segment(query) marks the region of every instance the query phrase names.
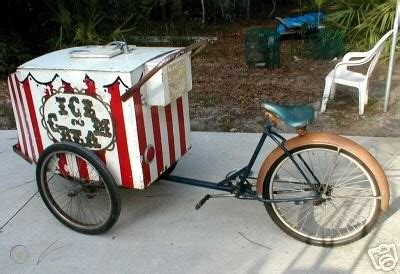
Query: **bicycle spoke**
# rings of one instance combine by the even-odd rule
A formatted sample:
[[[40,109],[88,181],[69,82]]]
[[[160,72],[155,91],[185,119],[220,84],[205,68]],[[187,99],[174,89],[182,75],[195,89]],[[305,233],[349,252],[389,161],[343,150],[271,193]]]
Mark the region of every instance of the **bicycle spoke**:
[[[96,226],[102,224],[107,218],[110,207],[110,200],[103,182],[97,170],[88,162],[83,158],[72,153],[61,152],[54,155],[47,163],[45,175],[46,177],[45,181],[48,189],[46,194],[52,202],[59,213],[69,222],[80,225],[89,226]],[[88,172],[89,181],[80,181],[80,172],[83,168],[87,168]],[[65,159],[65,164],[62,168],[68,171],[68,179],[59,168],[59,159]],[[95,178],[95,181],[91,181],[90,178]],[[105,192],[99,192],[102,188]]]
[[[334,169],[337,164],[337,161],[340,154],[340,148],[338,148],[337,153],[335,156],[335,158],[333,162],[332,163],[331,170],[330,168],[328,175],[327,173],[327,177],[323,183],[325,183],[324,193],[323,191],[324,195],[325,194],[327,190],[329,185],[329,181],[332,175]]]
[[[292,202],[271,205],[279,219],[283,222],[288,229],[306,237],[323,241],[335,241],[342,238],[346,239],[359,232],[375,210],[377,204],[375,200],[380,199],[375,193],[368,173],[354,160],[345,153],[339,146],[334,149],[306,149],[291,155],[301,160],[300,167],[310,179],[313,174],[321,180],[321,189],[313,189],[299,176],[293,176],[295,166],[289,158],[285,158],[276,168],[270,183],[270,191],[275,199],[303,198],[311,191],[324,193],[320,200],[297,203]]]

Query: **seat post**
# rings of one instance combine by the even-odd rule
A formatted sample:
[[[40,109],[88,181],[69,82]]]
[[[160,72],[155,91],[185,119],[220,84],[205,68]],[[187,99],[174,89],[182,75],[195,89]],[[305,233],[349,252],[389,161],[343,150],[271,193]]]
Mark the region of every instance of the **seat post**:
[[[306,127],[301,127],[303,128],[297,128],[296,131],[299,136],[302,136],[306,134]]]

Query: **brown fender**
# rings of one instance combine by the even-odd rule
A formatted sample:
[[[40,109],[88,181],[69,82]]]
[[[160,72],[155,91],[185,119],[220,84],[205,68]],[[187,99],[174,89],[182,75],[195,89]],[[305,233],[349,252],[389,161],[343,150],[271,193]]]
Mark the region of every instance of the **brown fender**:
[[[381,207],[382,211],[386,211],[389,206],[389,201],[390,193],[387,179],[382,168],[375,158],[365,149],[360,145],[346,138],[336,135],[328,133],[306,133],[306,134],[297,136],[289,140],[285,141],[285,145],[288,150],[291,150],[298,147],[310,144],[320,144],[335,145],[344,149],[355,155],[363,162],[367,165],[375,177],[381,194]],[[275,161],[284,154],[284,151],[279,147],[274,150],[271,153],[264,161],[259,171],[257,182],[257,192],[260,196],[263,193],[265,177]]]

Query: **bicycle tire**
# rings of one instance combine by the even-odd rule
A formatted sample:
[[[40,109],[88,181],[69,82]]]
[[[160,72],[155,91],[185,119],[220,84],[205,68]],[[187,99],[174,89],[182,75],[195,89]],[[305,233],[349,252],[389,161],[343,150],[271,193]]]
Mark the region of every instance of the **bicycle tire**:
[[[104,164],[93,152],[88,150],[77,144],[65,142],[51,145],[44,150],[39,159],[36,170],[36,178],[39,192],[46,206],[55,217],[63,224],[75,231],[86,234],[99,234],[108,230],[115,224],[119,217],[121,209],[121,200],[118,188],[113,177]],[[54,173],[50,180],[47,177],[48,169],[50,164],[60,160],[60,155],[68,155],[69,159],[76,159],[76,161],[86,161],[86,165],[91,168],[89,179],[84,181],[78,178],[74,175],[64,176],[60,171],[58,167],[54,168]],[[96,216],[92,216],[84,214],[84,201],[87,202],[86,207],[91,207],[91,214],[96,214],[92,207],[94,202],[101,201],[100,194],[103,190],[106,194],[105,195],[109,200],[108,208],[105,218],[96,223]],[[70,200],[79,198],[79,202],[82,207],[73,212],[73,206],[71,201],[71,210],[68,215],[68,210],[62,208],[59,196],[64,198],[66,194]],[[65,190],[62,194],[56,197],[51,189],[55,183],[48,183],[56,177]],[[77,219],[78,214],[87,217],[86,223]],[[97,178],[94,185],[92,178]],[[70,188],[65,187],[68,183]],[[98,173],[93,174],[93,170]],[[104,217],[100,213],[99,217]],[[89,222],[93,218],[95,221]],[[82,167],[75,166],[79,169]]]
[[[302,211],[298,211],[297,219],[299,223],[289,220],[289,215],[284,216],[279,208],[281,204],[275,203],[265,203],[266,210],[276,225],[287,234],[296,239],[309,244],[321,246],[338,246],[348,244],[362,238],[370,232],[376,223],[381,212],[381,200],[373,198],[364,200],[374,200],[370,214],[363,224],[352,225],[354,229],[350,232],[348,227],[339,227],[344,220],[353,218],[352,216],[348,217],[345,213],[335,206],[333,201],[335,197],[341,197],[333,193],[338,190],[329,185],[329,181],[327,184],[331,193],[330,200],[326,200],[325,203],[319,204],[314,201],[305,202],[302,206]],[[299,146],[291,148],[290,153],[295,157],[303,152],[308,152],[312,149],[325,152],[333,152],[340,151],[339,155],[350,161],[364,173],[360,173],[367,178],[371,188],[370,197],[381,196],[380,189],[375,175],[364,161],[359,157],[351,152],[334,144],[300,144]],[[285,194],[283,190],[274,190],[274,182],[279,168],[286,162],[290,161],[289,157],[283,154],[274,162],[266,174],[263,192],[263,197],[267,199],[274,199],[276,195],[280,191]],[[311,223],[316,227],[316,235],[310,235],[311,233],[303,231],[304,226],[306,222]],[[325,207],[325,213],[321,213],[322,217],[316,221],[318,207]],[[326,208],[332,203],[333,212],[331,216],[326,216]],[[275,185],[287,185],[294,182],[288,182],[279,178]],[[325,236],[325,230],[332,234],[335,230],[339,233],[336,237],[331,236],[329,237]],[[350,183],[339,182],[342,189],[346,188],[345,184],[356,184],[350,180]],[[324,225],[332,227],[327,229],[323,226],[323,232],[318,237],[319,229]],[[300,193],[305,190],[294,189],[293,191]],[[347,231],[349,235],[345,236],[341,235]],[[296,209],[291,209],[293,215]],[[346,201],[351,199],[342,197]],[[304,222],[300,227],[300,221]],[[321,221],[324,216],[326,220]],[[385,199],[385,195],[380,198]],[[309,207],[308,212],[307,210],[307,204]],[[285,205],[290,203],[281,203]],[[300,184],[297,180],[296,184]],[[308,187],[307,191],[311,191]],[[305,214],[307,212],[306,216],[301,216]],[[297,189],[300,186],[296,185]],[[289,190],[283,189],[287,192]],[[303,196],[310,196],[309,194]]]

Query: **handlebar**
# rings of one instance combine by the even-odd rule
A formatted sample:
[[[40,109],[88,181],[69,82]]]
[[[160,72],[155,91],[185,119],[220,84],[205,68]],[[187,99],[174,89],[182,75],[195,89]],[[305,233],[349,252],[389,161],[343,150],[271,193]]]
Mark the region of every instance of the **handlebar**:
[[[192,44],[185,48],[168,55],[161,60],[156,66],[147,73],[134,85],[127,91],[123,94],[121,96],[122,101],[125,102],[132,97],[135,91],[140,90],[140,87],[144,84],[155,74],[162,68],[170,63],[177,58],[189,52],[192,52],[192,57],[196,55],[207,46],[208,42],[207,40],[201,40]]]

